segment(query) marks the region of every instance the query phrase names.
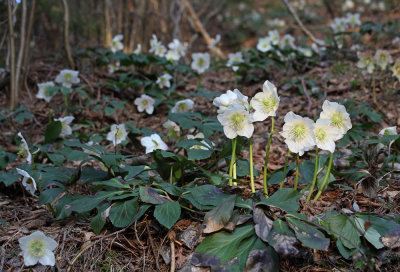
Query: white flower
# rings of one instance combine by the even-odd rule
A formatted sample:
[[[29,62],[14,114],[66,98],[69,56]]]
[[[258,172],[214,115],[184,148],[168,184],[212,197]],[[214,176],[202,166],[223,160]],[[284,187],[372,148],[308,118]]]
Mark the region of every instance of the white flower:
[[[288,146],[289,150],[294,153],[298,153],[301,157],[305,151],[311,150],[316,144],[315,136],[313,131],[314,127],[314,123],[311,119],[297,115],[292,112],[287,112],[284,119],[285,123],[282,130],[283,131],[279,133],[285,138],[285,142]]]
[[[186,52],[186,47],[177,39],[173,39],[173,41],[167,45],[171,51],[177,52],[175,53],[180,57],[181,57],[185,56]]]
[[[159,41],[158,40],[156,35],[154,33],[150,42],[150,48],[149,52],[161,57],[162,57],[165,55],[166,51],[166,49],[164,45]]]
[[[170,79],[171,81],[172,77],[170,74],[166,73],[163,74],[163,75],[157,78],[156,85],[157,83],[160,89],[161,87],[161,89],[165,87],[166,88],[170,88],[171,86]]]
[[[317,147],[323,150],[326,150],[332,153],[334,152],[335,148],[335,140],[339,138],[341,133],[340,132],[336,127],[331,126],[331,121],[327,119],[318,119],[315,125],[314,129],[314,133]]]
[[[28,192],[29,191],[33,196],[37,188],[35,179],[31,176],[24,170],[17,168],[16,169],[17,173],[23,176],[22,184]]]
[[[44,99],[46,102],[50,102],[50,101],[55,94],[50,94],[48,89],[55,86],[53,82],[45,82],[43,83],[38,83],[37,85],[39,89],[38,93],[37,93],[36,97],[40,99]]]
[[[187,112],[193,109],[194,103],[191,99],[186,99],[178,101],[177,101],[174,106],[171,110],[172,113],[178,113]]]
[[[117,35],[112,39],[111,43],[110,48],[113,53],[116,53],[118,51],[123,50],[124,45],[123,45],[122,41],[123,39],[123,35],[119,34],[121,35]]]
[[[167,129],[167,138],[171,140],[171,141],[175,141],[179,140],[180,134],[180,129],[179,125],[178,125],[174,122],[170,120],[167,120],[163,125],[163,127]]]
[[[120,62],[118,61],[114,62],[116,63],[112,63],[108,65],[108,70],[110,74],[112,74],[117,70],[118,70],[120,66]]]
[[[209,49],[216,46],[220,41],[221,39],[221,35],[219,34],[218,33],[214,39],[213,38],[209,46],[208,47]]]
[[[68,69],[65,69],[60,71],[55,80],[55,82],[61,84],[65,87],[70,88],[73,84],[77,84],[81,81],[80,80],[78,77],[79,71],[76,71]]]
[[[400,43],[400,37],[396,37],[392,40],[392,44],[395,45],[399,45]]]
[[[257,45],[257,50],[258,50],[264,53],[269,51],[273,49],[271,42],[271,37],[267,36],[259,39]]]
[[[330,120],[331,124],[331,126],[335,127],[339,130],[340,134],[337,136],[339,137],[334,140],[338,140],[344,136],[347,132],[349,130],[353,127],[351,121],[350,116],[347,112],[345,107],[342,105],[338,103],[325,100],[322,107],[323,111],[321,112],[320,117],[322,119],[326,119]]]
[[[347,22],[351,27],[360,26],[361,24],[360,18],[360,14],[358,13],[353,13],[355,14],[349,13],[347,13],[347,17],[346,18]]]
[[[232,53],[228,54],[228,61],[226,65],[228,67],[232,67],[233,72],[234,71],[236,71],[240,68],[238,66],[234,66],[234,64],[238,64],[243,62],[243,57],[241,52],[235,52],[237,53]]]
[[[74,119],[74,117],[72,116],[66,116],[66,117],[54,119],[54,121],[60,121],[61,123],[62,129],[60,135],[62,137],[73,134],[72,133],[72,129],[70,125]]]
[[[200,142],[204,145],[194,145],[189,149],[196,149],[209,150],[213,148],[204,140]],[[199,133],[195,135],[187,135],[187,139],[204,139],[204,135],[203,133]],[[212,145],[214,145],[213,142]]]
[[[18,132],[18,137],[20,137],[24,148],[24,153],[28,154],[27,155],[27,160],[28,164],[31,164],[32,162],[32,156],[30,152],[29,147],[26,141],[21,132]]]
[[[390,54],[385,50],[379,50],[381,49],[377,50],[375,56],[374,56],[376,64],[383,70],[385,70],[387,66],[393,62],[393,60]]]
[[[110,131],[107,135],[106,139],[112,142],[114,146],[123,142],[127,138],[128,132],[126,131],[125,124],[121,124],[117,125],[118,124],[113,124]]]
[[[137,44],[137,46],[133,53],[138,55],[142,52],[142,48],[141,44]]]
[[[152,152],[157,149],[163,150],[167,150],[168,148],[168,147],[158,134],[152,134],[152,135],[145,137],[144,136],[141,140],[142,147],[143,145],[146,149],[145,153],[147,154]]]
[[[365,69],[369,72],[367,73],[372,73],[374,70],[374,60],[370,54],[365,53],[361,52],[357,52],[357,57],[358,55],[359,60],[356,65],[360,68],[363,69]]]
[[[152,114],[154,110],[154,106],[155,100],[151,97],[145,94],[142,94],[142,95],[134,100],[134,104],[137,105],[138,111],[141,112],[146,111],[146,113],[151,114]]]
[[[312,55],[312,50],[309,48],[298,48],[296,49],[306,57],[311,57]]]
[[[281,46],[279,47],[283,49],[287,47],[294,49],[296,49],[296,47],[294,43],[295,41],[294,37],[289,34],[287,34],[282,37],[282,38],[279,45]]]
[[[272,26],[270,27],[274,26],[277,27],[281,27],[285,26],[286,22],[285,24],[285,21],[277,18],[273,19],[271,19],[266,21],[267,25]]]
[[[168,50],[166,54],[165,53],[165,58],[169,61],[173,62],[174,61],[178,61],[180,58],[180,56],[177,51],[173,50]]]
[[[280,41],[280,35],[278,31],[276,30],[272,30],[268,32],[268,36],[270,40],[270,43],[274,45],[278,45]]]
[[[397,127],[395,126],[391,127],[389,127],[382,129],[379,133],[379,135],[398,135],[397,132]]]
[[[394,76],[398,78],[400,81],[400,59],[398,59],[392,67],[391,69],[392,71]]]
[[[344,32],[347,28],[347,24],[348,22],[346,18],[335,18],[333,22],[330,26],[332,28],[333,32],[337,33],[340,32]]]
[[[192,55],[192,59],[191,68],[199,74],[201,74],[203,73],[209,68],[210,64],[210,55],[207,53],[193,53]]]
[[[53,252],[56,248],[58,244],[54,239],[50,238],[45,235],[40,231],[36,231],[28,236],[23,237],[18,240],[21,248],[23,252],[24,262],[25,266],[33,266],[39,262],[43,265],[55,266],[55,256]]]
[[[345,11],[351,9],[353,9],[355,5],[353,1],[351,0],[346,0],[344,4],[342,6],[342,10]]]
[[[217,106],[219,108],[217,112],[219,113],[223,113],[231,104],[238,104],[242,106],[247,110],[249,110],[249,106],[248,97],[243,95],[238,89],[234,89],[233,91],[229,90],[224,94],[220,95],[222,96],[216,97],[213,101],[213,105]]]
[[[223,129],[225,134],[227,138],[232,139],[236,138],[238,135],[250,138],[254,132],[253,119],[249,112],[242,106],[238,104],[232,104],[223,112],[225,113],[218,114],[217,118],[218,118],[219,122],[223,125]]]
[[[255,95],[250,102],[250,104],[255,110],[253,117],[254,121],[263,121],[270,116],[276,116],[276,111],[279,105],[280,99],[277,93],[277,88],[270,81],[266,80],[263,85],[263,92],[260,92]]]

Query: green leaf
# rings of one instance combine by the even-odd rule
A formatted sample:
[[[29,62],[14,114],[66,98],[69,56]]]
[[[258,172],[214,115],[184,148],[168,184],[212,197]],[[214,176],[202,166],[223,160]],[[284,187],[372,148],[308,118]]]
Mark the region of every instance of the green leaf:
[[[112,207],[110,211],[109,218],[112,223],[115,227],[122,228],[126,227],[133,223],[134,221],[133,222],[134,217],[138,211],[139,206],[138,204],[138,200],[139,199],[135,198],[130,200],[122,202],[118,202],[115,206]]]
[[[110,205],[109,203],[105,203],[99,207],[97,215],[92,218],[90,223],[94,233],[97,235],[98,235],[104,226],[106,220],[107,219],[103,218],[102,214]]]
[[[179,202],[169,202],[159,205],[157,205],[154,211],[154,216],[158,221],[159,223],[163,225],[169,229],[175,224],[180,217],[181,212],[181,208],[180,207]]]
[[[108,180],[102,181],[93,182],[92,184],[97,185],[101,185],[108,186],[116,188],[120,188],[129,189],[131,188],[129,184],[127,182],[120,178],[113,178]]]
[[[330,239],[325,237],[324,234],[314,227],[309,224],[305,223],[290,216],[286,216],[289,225],[295,232],[297,238],[307,247],[319,250],[323,250],[325,251],[329,248]]]
[[[86,153],[78,150],[71,150],[66,156],[68,162],[73,161],[79,161],[83,160],[89,156],[90,155]]]
[[[47,127],[45,133],[45,144],[51,143],[55,141],[59,136],[62,130],[62,125],[60,121],[52,121]]]
[[[104,110],[105,114],[108,115],[112,115],[114,112],[114,108],[107,106]]]
[[[265,205],[277,207],[290,212],[294,212],[298,210],[299,207],[298,200],[300,198],[300,194],[295,190],[290,188],[282,188],[277,191],[271,196],[268,198],[264,199],[260,202],[257,203],[257,205]]]
[[[39,198],[38,205],[42,205],[45,204],[50,203],[59,195],[64,192],[65,192],[65,190],[60,188],[50,188],[52,189],[48,189],[41,192]]]
[[[294,256],[298,254],[298,249],[294,245],[297,241],[295,234],[291,231],[286,223],[280,219],[274,221],[272,229],[268,236],[267,241],[278,253],[287,256],[291,255]]]
[[[6,185],[4,186],[8,186],[14,183],[19,180],[20,175],[14,173],[6,172],[0,172],[0,182],[4,184]]]
[[[353,218],[349,219],[343,214],[338,214],[334,216],[331,216],[324,220],[325,225],[328,230],[332,230],[334,236],[339,238],[344,246],[351,249],[358,247],[361,242],[360,237],[359,239],[360,234],[356,228],[353,225],[349,220],[354,220]]]
[[[63,155],[54,153],[46,153],[48,157],[54,164],[58,165],[62,165],[63,161],[64,163],[65,157]]]
[[[379,238],[381,237],[381,234],[372,226],[370,226],[365,230],[366,221],[360,218],[356,217],[355,220],[357,226],[362,230],[363,234],[363,235],[375,248],[380,249],[384,247]]]
[[[188,189],[189,193],[184,195],[183,198],[189,201],[192,205],[201,210],[210,210],[219,204],[224,200],[230,196],[222,193],[220,189],[213,185],[203,185],[194,188]]]
[[[236,195],[231,195],[230,197],[226,199],[213,209],[205,214],[204,221],[203,226],[202,224],[203,232],[204,233],[211,233],[220,230],[225,227],[232,215],[233,210],[235,205]]]
[[[212,154],[212,152],[211,150],[197,149],[190,149],[188,152],[188,159],[191,160],[200,160],[210,158]]]
[[[168,202],[168,200],[160,196],[155,189],[148,187],[140,187],[139,189],[141,201],[152,204],[163,204]]]

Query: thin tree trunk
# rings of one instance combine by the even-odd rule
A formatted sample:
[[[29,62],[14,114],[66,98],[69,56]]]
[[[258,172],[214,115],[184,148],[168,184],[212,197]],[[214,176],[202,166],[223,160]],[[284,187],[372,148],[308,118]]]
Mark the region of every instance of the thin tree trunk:
[[[15,49],[14,32],[13,17],[12,4],[12,0],[8,0],[8,13],[9,35],[9,39],[10,61],[10,108],[11,110],[15,109],[18,103],[18,95],[15,84],[16,83],[15,78]]]
[[[32,33],[33,23],[34,25],[35,12],[36,4],[36,0],[32,0],[31,2],[28,22],[28,26],[25,45],[24,50],[24,55],[22,67],[22,80],[24,80],[26,76],[30,54],[30,45]]]
[[[107,48],[110,46],[112,39],[111,25],[110,12],[110,5],[108,0],[104,0],[104,5],[105,29],[105,42],[104,46]]]
[[[18,56],[16,67],[15,83],[16,95],[18,98],[18,94],[20,90],[21,84],[21,79],[22,63],[24,56],[24,51],[26,40],[26,30],[27,10],[27,0],[23,0],[21,1],[22,5],[21,23],[20,38],[20,42]]]
[[[70,46],[69,41],[69,10],[67,0],[62,0],[63,5],[64,9],[64,44],[67,56],[67,59],[69,63],[69,65],[71,69],[75,69],[75,65],[73,60]]]

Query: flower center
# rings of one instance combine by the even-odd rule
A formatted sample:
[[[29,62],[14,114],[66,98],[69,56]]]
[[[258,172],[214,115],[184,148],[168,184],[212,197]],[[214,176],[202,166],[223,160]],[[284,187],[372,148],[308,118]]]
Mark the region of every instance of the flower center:
[[[142,104],[143,106],[147,106],[149,103],[149,101],[145,99],[143,101],[142,99]]]
[[[198,62],[197,60],[198,66],[200,66],[201,67],[205,65],[205,62],[203,58],[198,58]]]
[[[117,47],[119,43],[118,41],[113,41],[112,44],[113,47]]]
[[[179,113],[180,112],[182,112],[186,111],[187,107],[185,103],[180,103],[177,108],[178,108]]]
[[[338,127],[336,128],[341,128],[343,125],[344,121],[345,121],[342,113],[340,112],[336,112],[331,115],[330,120],[333,126]]]
[[[244,126],[244,121],[245,117],[244,114],[238,113],[233,113],[230,118],[232,127],[236,130],[241,130]]]
[[[158,148],[159,147],[159,143],[156,141],[152,139],[152,141],[154,145],[155,148]]]
[[[46,251],[46,244],[44,240],[39,238],[36,238],[29,242],[28,247],[29,253],[36,257],[41,257],[45,255]]]
[[[387,59],[387,58],[386,54],[382,53],[380,56],[380,60],[381,62],[385,62]]]
[[[72,75],[70,73],[66,73],[65,75],[64,73],[64,79],[66,82],[70,82],[72,79]]]
[[[46,86],[43,88],[43,92],[45,96],[49,96],[52,94],[48,91],[50,91],[50,86]]]
[[[300,123],[295,125],[294,125],[290,132],[291,137],[294,141],[298,141],[302,140],[307,136],[307,132],[306,125],[302,123]]]
[[[264,112],[269,112],[273,111],[273,110],[276,105],[276,101],[275,99],[272,95],[268,94],[270,95],[266,95],[264,100],[261,101],[265,107],[263,108]]]
[[[121,129],[117,129],[116,133],[115,134],[115,138],[118,140],[123,138],[124,134],[122,130]]]
[[[400,75],[400,65],[395,65],[394,69],[394,73],[397,75]]]
[[[327,134],[324,130],[323,128],[319,128],[315,130],[315,136],[318,142],[325,142]]]
[[[393,135],[391,131],[388,129],[386,129],[383,134],[384,135]]]
[[[67,130],[67,128],[68,124],[65,122],[61,122],[62,130],[63,131]]]

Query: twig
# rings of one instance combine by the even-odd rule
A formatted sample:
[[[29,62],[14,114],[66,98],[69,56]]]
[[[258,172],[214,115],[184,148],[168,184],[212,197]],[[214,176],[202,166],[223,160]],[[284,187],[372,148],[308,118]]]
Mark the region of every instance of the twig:
[[[71,49],[69,43],[69,10],[67,0],[62,0],[63,5],[64,9],[64,43],[68,61],[71,68],[71,69],[75,69],[75,65],[72,56]]]
[[[304,80],[305,79],[301,79],[301,83],[302,85],[303,91],[308,101],[308,104],[307,111],[310,112],[312,105],[312,101],[308,92],[306,88],[306,86]]]
[[[156,262],[155,260],[156,267],[158,271],[162,271],[161,270],[158,263],[157,259],[158,255],[156,252],[153,239],[151,235],[149,225],[147,220],[146,223],[146,229],[148,234],[148,238],[150,243],[151,249],[155,258]]]
[[[1,256],[0,267],[0,271],[4,271],[3,270],[5,259],[5,251],[4,247],[1,247]]]
[[[171,263],[170,272],[174,272],[175,270],[176,265],[175,252],[175,241],[176,235],[174,231],[171,231],[168,235],[168,237],[170,240],[171,259]]]
[[[137,221],[135,221],[134,226],[135,234],[136,238],[143,250],[143,272],[145,271],[145,267],[146,263],[145,258],[146,260],[145,249],[145,248],[143,244],[140,240],[138,236],[137,231],[136,224],[137,226]]]
[[[18,96],[19,91],[21,86],[21,77],[22,63],[24,56],[24,51],[26,40],[25,41],[26,35],[26,29],[27,9],[27,0],[22,0],[22,9],[21,20],[20,41],[20,45],[19,49],[17,62],[16,67],[15,83],[16,89],[16,95]]]
[[[8,21],[9,29],[9,39],[10,61],[10,109],[12,110],[17,106],[18,102],[18,97],[16,87],[15,85],[16,81],[15,82],[16,77],[15,72],[16,72],[15,67],[15,50],[14,31],[12,5],[12,0],[8,0],[8,17],[9,23]]]

